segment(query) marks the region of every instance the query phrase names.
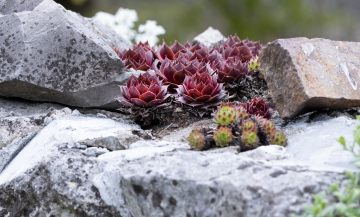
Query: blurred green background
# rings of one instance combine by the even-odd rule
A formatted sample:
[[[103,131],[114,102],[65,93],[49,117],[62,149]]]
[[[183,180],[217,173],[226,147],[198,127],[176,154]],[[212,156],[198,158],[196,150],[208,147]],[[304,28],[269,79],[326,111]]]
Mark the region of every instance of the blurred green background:
[[[228,36],[237,33],[241,39],[249,38],[251,40],[256,41],[260,40],[261,44],[265,44],[279,38],[299,37],[302,36],[310,38],[320,37],[334,40],[351,41],[360,41],[360,0],[183,0],[179,1],[173,0],[101,0],[55,0],[66,8],[77,12],[86,17],[92,17],[97,11],[105,11],[114,15],[119,7],[127,8],[136,10],[140,20],[135,25],[143,24],[148,20],[156,20],[158,24],[164,27],[166,31],[166,35],[160,35],[160,39],[164,39],[168,43],[177,40],[182,43],[188,41],[192,41],[194,37],[201,33],[210,26],[221,31],[224,36]]]

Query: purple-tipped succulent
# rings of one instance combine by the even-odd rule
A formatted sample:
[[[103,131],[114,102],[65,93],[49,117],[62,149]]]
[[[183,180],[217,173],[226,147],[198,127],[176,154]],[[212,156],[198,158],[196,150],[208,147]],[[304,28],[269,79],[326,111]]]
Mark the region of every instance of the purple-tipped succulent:
[[[152,67],[157,75],[165,82],[164,84],[168,85],[168,92],[173,94],[176,93],[176,92],[175,88],[179,87],[177,86],[181,84],[182,84],[184,80],[186,75],[190,76],[199,73],[201,74],[211,69],[208,67],[202,62],[198,62],[196,59],[192,61],[186,60],[179,60],[171,61],[166,58],[162,63],[159,71],[155,66],[158,62],[157,59],[154,63]]]
[[[132,75],[129,79],[126,86],[119,86],[123,97],[116,98],[119,102],[126,106],[130,106],[131,107],[135,106],[142,107],[160,107],[165,106],[164,102],[169,96],[166,91],[167,87],[163,85],[161,80],[159,80],[157,76],[153,73],[149,71],[145,73],[139,75],[139,77]]]
[[[253,97],[255,98],[249,103],[250,102],[244,103],[239,103],[245,108],[246,108],[248,114],[252,115],[250,116],[255,116],[255,115],[270,119],[274,112],[274,110],[269,107],[269,102],[264,102],[262,97],[257,98]]]
[[[217,76],[215,75],[211,76],[209,72],[208,71],[201,73],[197,73],[191,76],[186,75],[183,84],[178,86],[177,91],[180,96],[178,100],[182,103],[195,107],[204,108],[211,106],[215,106],[221,104],[221,99],[226,96],[225,90],[222,89],[223,84],[219,84],[217,81]]]
[[[179,61],[170,61],[170,60],[166,58],[162,63],[160,69],[160,70],[153,66],[152,67],[157,75],[163,80],[164,80],[165,84],[168,85],[168,92],[171,93],[176,93],[175,88],[177,88],[179,84],[182,84],[185,78],[185,75],[190,75],[190,72],[186,69],[189,67],[187,67]],[[154,65],[158,64],[155,60]]]
[[[146,71],[151,68],[151,66],[155,59],[157,59],[157,55],[155,53],[150,47],[148,43],[149,42],[142,43],[141,41],[138,45],[134,45],[132,49],[125,50],[121,52],[120,52],[116,49],[114,49],[117,53],[124,63],[127,69],[132,68],[136,70],[139,70]]]
[[[160,60],[160,62],[162,62],[166,60],[166,59],[173,60],[174,60],[175,55],[173,51],[170,47],[166,45],[165,41],[164,40],[162,45],[158,47],[157,51],[157,55]]]
[[[177,41],[176,42],[176,39],[174,43],[170,45],[170,48],[175,55],[178,53],[182,51],[186,51],[186,47],[182,45]]]
[[[213,67],[213,69],[217,71],[218,75],[218,81],[221,83],[229,83],[240,79],[245,78],[246,75],[249,75],[249,71],[247,65],[248,64],[243,63],[237,58],[229,58],[228,60],[219,62],[218,64]]]
[[[262,48],[260,43],[258,42],[253,42],[246,39],[242,41],[240,41],[240,40],[236,34],[234,35],[236,36],[230,36],[223,44],[223,49],[222,47],[221,52],[222,54],[224,59],[227,59],[231,57],[236,57],[241,58],[242,62],[246,62],[250,60],[252,58],[259,55],[259,53]]]

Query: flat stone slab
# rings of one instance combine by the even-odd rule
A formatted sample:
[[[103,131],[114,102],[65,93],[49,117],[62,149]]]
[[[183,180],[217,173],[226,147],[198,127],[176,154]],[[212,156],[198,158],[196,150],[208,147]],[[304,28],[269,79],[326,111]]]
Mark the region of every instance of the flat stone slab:
[[[33,138],[25,138],[15,141],[5,149],[0,149],[0,155],[12,161],[1,164],[7,166],[0,174],[0,216],[34,216],[43,214],[47,216],[120,216],[124,217],[139,216],[260,216],[280,217],[303,213],[303,203],[310,203],[312,195],[329,187],[331,183],[339,182],[345,177],[344,170],[355,169],[350,162],[353,158],[350,153],[343,151],[341,146],[335,139],[343,135],[348,143],[353,143],[352,131],[358,121],[340,114],[335,118],[325,115],[305,115],[300,119],[291,121],[285,127],[277,126],[288,135],[289,144],[286,148],[274,145],[262,146],[254,150],[240,153],[235,146],[214,149],[202,152],[189,150],[189,145],[181,138],[188,133],[178,131],[179,136],[170,141],[162,140],[139,140],[130,144],[123,150],[112,151],[80,144],[80,141],[91,140],[100,145],[99,138],[127,137],[140,127],[104,117],[80,115],[73,111],[73,114],[53,121],[49,124]],[[10,155],[2,155],[25,143],[28,139],[32,139],[14,158]],[[106,139],[108,144],[115,140]],[[62,199],[54,202],[54,198]],[[27,197],[21,197],[26,192]]]
[[[66,148],[85,149],[83,154],[88,155],[93,155],[89,152],[94,152],[94,156],[98,155],[94,151],[102,151],[107,152],[106,147],[102,147],[98,150],[89,149],[86,144],[80,144],[81,141],[103,138],[119,138],[116,142],[127,142],[120,139],[123,138],[127,138],[132,141],[136,140],[137,136],[132,134],[132,131],[140,129],[138,125],[132,125],[107,118],[93,117],[74,113],[73,115],[69,116],[53,121],[34,137],[13,159],[8,159],[12,162],[4,162],[0,161],[0,166],[7,164],[6,168],[0,173],[0,185],[13,179],[27,170],[33,167],[43,160],[48,155],[60,148]],[[2,148],[0,151],[0,157],[4,151]]]
[[[327,108],[336,109],[360,106],[360,92],[359,88],[360,76],[358,73],[360,66],[360,43],[352,42],[333,41],[319,38],[311,39],[300,37],[302,38],[279,39],[267,45],[260,55],[260,61],[261,69],[264,73],[267,84],[276,107],[281,117],[286,119],[295,117],[303,113],[319,109]]]

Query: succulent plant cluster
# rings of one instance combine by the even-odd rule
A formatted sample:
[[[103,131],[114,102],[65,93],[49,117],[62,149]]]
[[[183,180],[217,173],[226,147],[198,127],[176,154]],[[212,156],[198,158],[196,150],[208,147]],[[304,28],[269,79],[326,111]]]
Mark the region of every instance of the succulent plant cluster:
[[[169,46],[164,43],[156,49],[155,47],[150,47],[148,43],[140,43],[127,50],[119,51],[115,48],[114,49],[123,62],[127,69],[132,68],[136,70],[148,71],[153,71],[161,82],[157,81],[158,86],[162,90],[166,88],[167,93],[175,96],[177,101],[186,105],[205,109],[211,106],[216,106],[220,104],[227,94],[222,85],[235,81],[240,80],[248,76],[255,70],[257,57],[262,47],[259,42],[252,42],[246,39],[241,41],[235,33],[235,36],[230,36],[221,44],[216,44],[212,48],[208,48],[199,43],[191,46],[188,42],[183,45],[176,41]],[[157,100],[155,103],[139,103],[145,97],[134,92],[127,92],[134,83],[129,81],[126,87],[120,87],[121,93],[123,97],[119,100],[123,105],[133,107],[149,107],[158,106],[160,103],[159,96],[153,99],[153,95],[146,93],[147,99]],[[138,79],[134,75],[131,80]],[[134,87],[132,90],[139,89]]]
[[[156,75],[150,71],[146,71],[148,72],[139,75],[139,77],[132,75],[128,81],[126,86],[119,86],[123,96],[115,99],[125,105],[130,106],[136,105],[142,107],[160,107],[166,105],[162,103],[171,95],[167,94],[166,87],[162,85],[162,81],[158,79]]]
[[[200,150],[205,150],[214,146],[223,147],[231,145],[237,145],[240,147],[240,151],[250,150],[262,145],[277,144],[275,145],[286,146],[287,144],[287,140],[285,136],[281,131],[277,130],[273,122],[266,117],[271,117],[274,111],[257,112],[249,113],[244,106],[248,105],[252,105],[252,103],[244,104],[236,102],[227,102],[220,105],[214,115],[214,122],[219,126],[212,132],[207,126],[206,136],[213,140],[205,142],[204,137],[199,136],[201,131],[194,129],[188,138],[189,144],[193,149]],[[253,100],[253,104],[256,108],[255,104],[258,103],[261,111],[264,111],[264,107],[259,104],[267,104],[260,98]],[[208,135],[212,133],[212,136]],[[194,139],[195,137],[200,139]]]
[[[239,104],[244,107],[249,115],[253,116],[258,115],[256,116],[261,116],[269,119],[274,114],[274,110],[270,108],[269,103],[270,102],[264,102],[263,98],[259,97],[260,98],[255,98],[254,96],[254,98],[251,102],[241,103]]]

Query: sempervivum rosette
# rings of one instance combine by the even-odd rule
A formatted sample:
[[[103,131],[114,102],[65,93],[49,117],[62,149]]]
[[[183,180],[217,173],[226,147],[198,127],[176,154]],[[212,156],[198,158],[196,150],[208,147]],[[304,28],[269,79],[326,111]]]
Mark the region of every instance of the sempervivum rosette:
[[[166,45],[166,44],[163,40],[163,44],[158,47],[157,51],[157,55],[160,61],[161,62],[162,62],[167,59],[172,60],[174,60],[174,57],[175,55],[172,49]]]
[[[165,84],[168,85],[168,92],[172,94],[178,92],[174,89],[178,87],[178,85],[182,84],[185,78],[185,75],[192,75],[196,73],[197,72],[202,73],[208,70],[208,67],[203,62],[199,62],[195,59],[191,61],[184,59],[180,59],[173,61],[171,61],[166,58],[162,63],[159,71],[156,66],[158,64],[158,60],[155,61],[152,67],[152,68],[155,72],[161,79],[165,81],[164,85]]]
[[[250,102],[244,103],[239,103],[240,105],[244,107],[251,116],[262,116],[262,117],[270,119],[273,114],[274,114],[274,110],[269,107],[269,102],[264,102],[263,98],[260,97],[258,98],[253,97],[255,98],[249,103]]]
[[[213,69],[217,71],[218,75],[218,81],[221,83],[229,83],[240,79],[245,78],[246,75],[249,75],[249,72],[247,64],[243,63],[237,57],[235,58],[229,58],[228,60],[219,62],[218,64],[213,67]]]
[[[170,95],[166,94],[167,85],[165,87],[155,74],[149,71],[145,73],[139,75],[139,77],[132,75],[129,79],[126,86],[119,86],[123,97],[116,98],[119,102],[126,106],[130,106],[131,107],[135,106],[142,107],[160,107],[165,106],[164,102]]]
[[[140,70],[145,71],[151,68],[151,66],[154,61],[157,57],[154,51],[150,47],[148,43],[148,42],[143,43],[141,41],[138,45],[134,45],[132,49],[125,50],[121,52],[120,52],[115,49],[114,49],[117,53],[124,63],[127,69],[132,68],[136,70]]]
[[[259,53],[262,48],[260,43],[258,42],[253,42],[246,39],[242,41],[240,41],[240,40],[236,34],[234,35],[236,36],[231,36],[223,43],[222,54],[224,59],[228,59],[230,57],[239,57],[243,62],[247,62],[248,61],[252,58],[259,55]]]
[[[219,84],[217,81],[217,76],[215,75],[211,76],[209,72],[207,71],[203,73],[197,73],[191,76],[186,75],[184,81],[182,85],[178,85],[177,91],[180,96],[178,100],[182,103],[188,105],[195,107],[204,108],[221,104],[221,99],[226,96],[226,92],[222,88],[223,84]]]

